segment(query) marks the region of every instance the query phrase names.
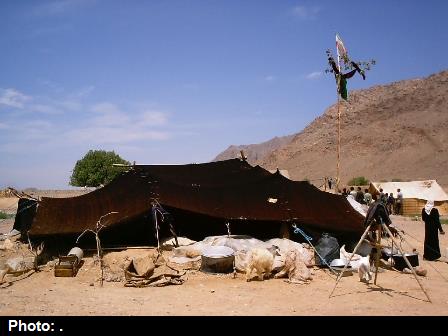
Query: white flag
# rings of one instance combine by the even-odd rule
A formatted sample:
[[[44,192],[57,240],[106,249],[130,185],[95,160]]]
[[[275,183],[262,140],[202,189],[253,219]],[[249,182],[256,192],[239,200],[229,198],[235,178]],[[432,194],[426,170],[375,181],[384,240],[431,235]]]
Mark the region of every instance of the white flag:
[[[340,62],[340,59],[343,58],[347,58],[347,51],[344,45],[342,39],[338,36],[340,35],[336,34],[336,45],[338,57],[338,62]]]

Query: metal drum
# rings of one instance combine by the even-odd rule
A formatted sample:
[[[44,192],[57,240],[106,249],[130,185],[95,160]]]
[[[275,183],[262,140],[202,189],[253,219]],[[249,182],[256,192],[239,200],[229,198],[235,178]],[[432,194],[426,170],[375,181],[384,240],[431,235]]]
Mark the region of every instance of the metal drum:
[[[233,267],[235,258],[233,249],[226,246],[210,246],[205,248],[202,254],[201,270],[205,272],[218,273],[229,273],[233,271]]]
[[[78,247],[74,247],[69,251],[68,256],[76,256],[78,260],[78,263],[82,260],[83,256],[83,251],[82,249]]]

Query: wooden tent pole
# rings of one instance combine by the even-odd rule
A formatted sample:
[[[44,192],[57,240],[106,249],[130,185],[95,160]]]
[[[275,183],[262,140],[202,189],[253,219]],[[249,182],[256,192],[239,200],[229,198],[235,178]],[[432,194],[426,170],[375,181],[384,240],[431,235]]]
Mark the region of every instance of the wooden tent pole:
[[[382,230],[381,231],[382,226],[380,225],[378,225],[377,232],[377,237],[375,246],[376,250],[375,261],[375,270],[374,283],[376,286],[377,282],[377,279],[378,271],[380,263],[381,246]]]
[[[390,237],[397,247],[405,261],[407,265],[412,272],[420,287],[426,296],[429,302],[432,303],[432,302],[428,294],[419,280],[417,275],[414,269],[411,265],[408,259],[403,252],[399,246],[399,245],[395,240],[391,232],[387,226],[383,222],[383,227],[390,236]],[[392,253],[393,255],[393,251],[391,251]]]
[[[330,299],[338,283],[342,277],[344,273],[351,261],[353,257],[357,251],[359,247],[363,241],[365,237],[368,233],[371,227],[371,224],[369,224],[365,230],[363,234],[358,243],[351,254],[350,258],[349,259],[346,263],[343,269],[339,275],[334,286],[334,287],[329,296]]]
[[[336,190],[339,190],[340,176],[340,152],[341,132],[341,124],[340,120],[341,116],[340,107],[340,100],[339,95],[338,93],[337,106],[337,110],[338,130],[338,135],[337,154],[337,171],[336,186]]]

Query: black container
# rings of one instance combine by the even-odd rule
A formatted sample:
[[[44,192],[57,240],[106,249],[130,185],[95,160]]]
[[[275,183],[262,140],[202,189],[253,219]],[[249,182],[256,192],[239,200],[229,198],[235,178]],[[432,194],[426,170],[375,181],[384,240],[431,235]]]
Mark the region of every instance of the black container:
[[[336,238],[331,236],[327,233],[323,233],[321,238],[318,241],[315,247],[317,253],[315,255],[315,265],[322,267],[327,267],[334,259],[338,259],[340,256],[340,247],[338,242]]]
[[[394,266],[397,270],[401,271],[405,268],[409,268],[402,254],[395,254],[394,253],[393,258],[395,264]],[[408,260],[410,264],[414,267],[419,266],[418,254],[416,253],[405,253],[404,255]]]
[[[382,248],[381,253],[381,257],[386,260],[388,260],[391,256],[392,255],[391,250],[390,248]],[[393,254],[395,255],[399,255],[400,254],[398,250],[399,249],[394,248],[393,250]]]

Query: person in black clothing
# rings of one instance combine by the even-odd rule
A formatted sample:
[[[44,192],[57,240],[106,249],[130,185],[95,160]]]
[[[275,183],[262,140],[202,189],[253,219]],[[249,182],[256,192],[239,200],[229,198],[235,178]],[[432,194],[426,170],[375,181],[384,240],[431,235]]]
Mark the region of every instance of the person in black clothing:
[[[377,238],[377,233],[376,231],[381,224],[386,224],[393,236],[398,236],[398,231],[391,225],[392,223],[385,205],[384,205],[380,199],[378,199],[370,205],[365,218],[364,225],[366,227],[371,224],[370,232],[366,239],[374,243]],[[376,255],[377,251],[376,247],[373,247],[370,254],[371,258],[370,260],[374,260]]]
[[[358,186],[355,199],[358,203],[363,204],[365,204],[364,198],[364,194],[360,186],[359,188]]]
[[[398,233],[396,229],[391,225],[392,223],[385,205],[378,199],[370,205],[365,218],[364,225],[366,227],[371,224],[373,224],[371,230],[376,230],[377,226],[382,224],[386,224],[391,232],[394,236]]]
[[[393,211],[395,203],[395,199],[393,195],[393,193],[390,193],[389,197],[388,195],[387,204],[387,208],[389,212],[389,215],[391,215]]]
[[[379,225],[383,223],[388,226],[393,223],[392,222],[390,218],[387,210],[380,198],[371,204],[367,212],[366,217],[364,223],[365,228],[375,220],[375,224]]]
[[[428,200],[426,205],[422,210],[422,219],[425,223],[425,233],[424,248],[424,252],[423,259],[431,261],[441,258],[438,235],[438,231],[440,231],[440,234],[445,234],[440,222],[439,214],[438,210],[434,206],[434,201]]]
[[[397,189],[397,197],[395,201],[396,207],[396,215],[402,215],[403,207],[403,194],[400,189]]]

